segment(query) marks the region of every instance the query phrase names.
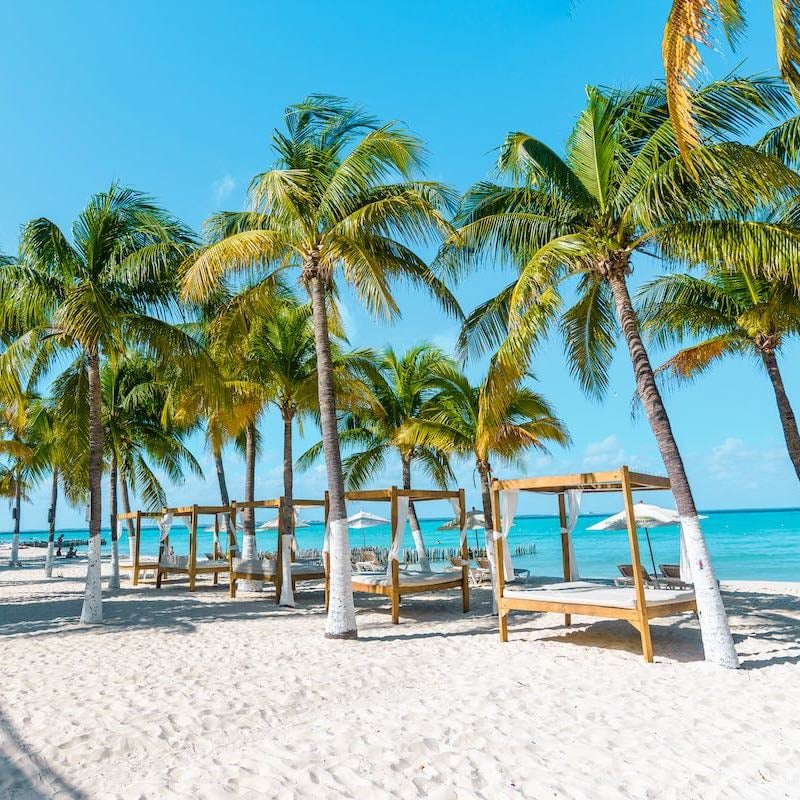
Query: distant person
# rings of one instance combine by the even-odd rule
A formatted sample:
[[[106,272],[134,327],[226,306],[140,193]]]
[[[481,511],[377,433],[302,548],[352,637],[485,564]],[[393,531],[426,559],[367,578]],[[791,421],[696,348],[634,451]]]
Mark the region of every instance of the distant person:
[[[56,541],[57,548],[55,556],[62,557],[62,553],[61,550],[64,536],[62,532],[58,537]]]
[[[70,544],[68,551],[66,555],[66,558],[70,559],[71,558],[77,558],[78,556],[77,552],[74,546]]]

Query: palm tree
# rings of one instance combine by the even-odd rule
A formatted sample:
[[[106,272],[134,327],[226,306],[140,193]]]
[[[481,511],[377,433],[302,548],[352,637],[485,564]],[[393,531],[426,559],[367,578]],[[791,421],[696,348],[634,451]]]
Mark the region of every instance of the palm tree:
[[[412,465],[418,465],[437,486],[444,488],[454,479],[446,452],[414,443],[400,443],[397,438],[401,430],[420,415],[442,389],[443,385],[458,368],[439,348],[429,344],[419,344],[399,356],[391,347],[386,348],[374,365],[365,365],[364,376],[369,402],[351,405],[349,411],[341,417],[339,431],[340,444],[351,452],[343,461],[344,476],[348,490],[359,490],[384,469],[390,453],[400,457],[403,489],[411,489]],[[409,521],[421,568],[426,571],[430,569],[424,541],[413,503],[409,507]],[[321,453],[322,447],[320,442],[308,450],[298,462],[307,467]]]
[[[691,150],[701,145],[701,131],[695,116],[696,110],[693,106],[692,81],[702,69],[701,46],[709,46],[714,28],[719,26],[732,46],[744,30],[745,23],[741,0],[673,0],[663,35],[662,47],[670,114],[679,148],[687,163],[691,164]],[[778,61],[781,73],[796,99],[800,99],[800,5],[794,0],[773,0],[773,9]]]
[[[183,442],[185,432],[173,424],[164,423],[162,413],[167,389],[152,359],[134,351],[128,351],[118,358],[104,363],[101,369],[102,400],[105,447],[109,464],[111,541],[112,545],[112,573],[109,580],[109,588],[119,588],[119,561],[117,537],[118,493],[120,485],[131,488],[141,497],[148,508],[159,509],[167,505],[166,495],[156,471],[166,474],[174,485],[184,481],[184,467],[188,467],[194,474],[202,477],[202,471],[194,456]]]
[[[188,263],[184,278],[184,295],[197,299],[212,295],[224,275],[259,266],[268,280],[279,270],[297,268],[312,305],[318,373],[318,398],[330,501],[331,590],[326,636],[338,638],[357,637],[350,573],[350,555],[344,495],[344,483],[338,438],[333,364],[329,332],[329,315],[339,275],[372,312],[391,319],[400,313],[391,291],[392,283],[402,280],[425,287],[451,312],[459,312],[456,301],[412,248],[449,229],[443,214],[450,197],[440,184],[415,178],[424,163],[421,143],[395,123],[382,124],[336,98],[314,96],[286,110],[286,131],[276,131],[272,142],[277,158],[275,168],[255,177],[249,189],[253,212],[218,214],[209,224],[213,243]]]
[[[487,414],[486,392],[490,383],[487,377],[479,386],[473,386],[464,374],[454,373],[426,406],[419,417],[408,421],[398,433],[397,440],[407,446],[427,447],[465,459],[472,459],[479,477],[487,537],[494,528],[491,499],[492,463],[497,461],[515,467],[524,468],[523,455],[532,448],[546,453],[549,444],[565,446],[571,442],[566,428],[542,395],[523,385],[505,385],[503,394],[493,398],[494,414]]]
[[[141,192],[114,186],[93,196],[72,227],[72,240],[47,218],[36,219],[24,225],[18,262],[0,267],[0,331],[20,326],[20,319],[27,321],[26,332],[14,340],[2,355],[2,374],[20,373],[24,366],[34,379],[42,377],[58,353],[68,349],[83,356],[87,365],[89,513],[89,560],[81,622],[88,624],[103,622],[100,568],[101,488],[103,465],[102,391],[100,377],[100,357],[121,352],[130,345],[161,359],[182,358],[187,369],[207,366],[195,341],[174,326],[153,315],[167,310],[175,289],[175,267],[185,256],[193,239],[186,229]]]
[[[6,404],[0,419],[0,450],[10,461],[7,471],[7,493],[13,496],[13,514],[14,526],[9,567],[21,566],[19,555],[19,541],[21,521],[21,504],[23,499],[27,499],[30,491],[39,481],[48,467],[49,457],[47,430],[49,421],[46,404],[39,398],[26,392]]]
[[[688,339],[701,339],[681,350],[655,371],[679,382],[691,381],[725,356],[733,355],[753,355],[762,363],[772,384],[788,452],[797,475],[800,480],[800,433],[780,372],[777,355],[783,342],[789,337],[800,333],[800,296],[795,286],[786,280],[772,280],[750,274],[744,270],[712,269],[702,278],[684,274],[666,275],[648,283],[641,290],[642,302],[638,310],[643,329],[652,334],[657,344],[683,343]]]
[[[481,182],[465,196],[461,216],[462,225],[441,258],[452,270],[466,267],[485,255],[515,264],[520,275],[498,295],[473,312],[465,328],[464,342],[478,349],[496,346],[505,333],[485,395],[488,415],[506,383],[514,384],[528,367],[533,347],[560,311],[560,283],[576,276],[578,301],[560,318],[570,368],[586,391],[599,395],[604,391],[619,324],[631,358],[638,393],[670,478],[692,565],[707,659],[730,667],[739,665],[683,462],[640,334],[627,283],[637,253],[685,263],[769,264],[776,273],[789,270],[799,250],[800,237],[790,224],[755,221],[743,215],[797,186],[799,177],[776,159],[742,145],[721,141],[721,134],[746,127],[764,113],[784,107],[784,97],[772,82],[741,81],[713,84],[697,96],[696,108],[707,144],[692,151],[692,170],[686,167],[678,151],[663,92],[657,87],[629,92],[587,90],[587,106],[578,118],[563,158],[540,141],[522,133],[509,134],[501,154],[500,170],[514,181],[509,186]]]

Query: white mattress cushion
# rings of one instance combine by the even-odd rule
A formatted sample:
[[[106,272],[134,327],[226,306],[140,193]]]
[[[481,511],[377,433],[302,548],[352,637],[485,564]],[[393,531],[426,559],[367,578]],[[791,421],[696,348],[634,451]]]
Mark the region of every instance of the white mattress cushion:
[[[551,589],[547,586],[539,588],[507,589],[503,592],[504,597],[511,599],[603,606],[625,609],[636,608],[635,588],[629,587],[613,587],[596,584],[588,584],[584,586],[577,586],[567,589]],[[645,589],[646,605],[655,606],[686,601],[694,599],[694,592],[690,590],[667,590]]]
[[[450,571],[425,573],[421,572],[398,572],[399,586],[420,586],[450,581],[460,581],[462,577],[461,571]],[[391,579],[387,576],[385,571],[379,572],[361,572],[352,574],[352,583],[373,586],[391,586]]]
[[[255,559],[233,558],[233,570],[238,574],[269,576],[274,574],[276,563],[274,559]]]

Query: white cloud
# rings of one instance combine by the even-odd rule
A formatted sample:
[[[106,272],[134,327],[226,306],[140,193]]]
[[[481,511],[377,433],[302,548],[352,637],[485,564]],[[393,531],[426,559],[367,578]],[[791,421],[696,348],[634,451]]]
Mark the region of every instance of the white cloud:
[[[768,476],[780,476],[785,472],[787,465],[787,456],[785,450],[776,447],[761,448],[753,447],[740,438],[728,437],[720,445],[714,446],[704,462],[710,475],[717,480],[735,482],[743,488],[757,488]]]
[[[220,204],[229,197],[237,185],[235,180],[230,174],[226,174],[213,182],[212,187],[216,204]]]
[[[583,466],[592,468],[617,466],[633,459],[627,457],[621,441],[616,435],[612,434],[599,441],[591,442],[585,447],[583,457]]]

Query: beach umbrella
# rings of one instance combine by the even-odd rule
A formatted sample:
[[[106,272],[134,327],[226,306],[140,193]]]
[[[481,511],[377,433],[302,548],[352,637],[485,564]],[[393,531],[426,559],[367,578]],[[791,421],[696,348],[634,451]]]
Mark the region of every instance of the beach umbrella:
[[[389,524],[389,520],[369,512],[360,511],[347,518],[348,527],[356,529],[363,529],[380,526],[385,524]],[[362,533],[362,546],[366,547],[366,536]]]
[[[486,524],[484,514],[480,512],[474,507],[471,511],[467,512],[465,516],[465,524],[464,528],[467,530],[478,530],[485,529]],[[461,530],[461,525],[457,518],[443,524],[436,529],[438,530]],[[476,550],[480,550],[479,540],[476,532]]]
[[[634,505],[634,515],[637,527],[645,529],[655,579],[658,584],[656,563],[649,534],[649,528],[680,525],[680,516],[676,510],[664,508],[653,504],[639,502]],[[593,531],[627,530],[627,514],[624,510],[586,528]]]
[[[276,517],[263,523],[256,529],[260,530],[273,530],[278,528],[280,517]],[[309,527],[309,524],[301,519],[298,514],[297,509],[294,509],[294,529]]]

